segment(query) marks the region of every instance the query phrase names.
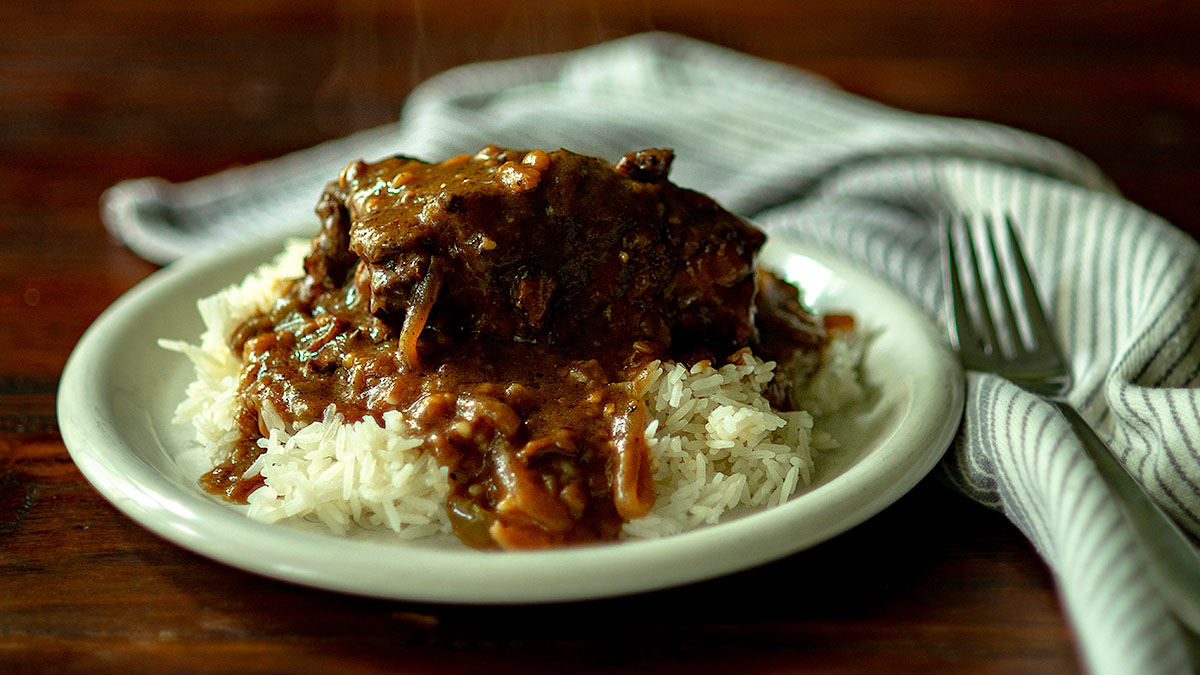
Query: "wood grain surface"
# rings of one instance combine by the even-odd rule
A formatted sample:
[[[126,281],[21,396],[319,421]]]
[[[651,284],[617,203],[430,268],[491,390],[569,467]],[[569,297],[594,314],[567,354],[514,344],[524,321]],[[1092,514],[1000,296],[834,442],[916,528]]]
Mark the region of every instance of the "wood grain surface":
[[[608,2],[341,2],[228,0],[200,3],[108,1],[0,4],[0,672],[497,672],[625,670],[635,672],[1073,672],[1082,668],[1047,569],[1013,525],[930,480],[873,520],[821,546],[755,570],[677,589],[597,602],[508,607],[442,606],[355,598],[274,582],[203,559],[157,538],[115,511],[80,476],[57,433],[54,405],[59,374],[75,342],[106,306],[155,269],[106,235],[96,208],[102,190],[121,179],[153,175],[183,181],[241,163],[267,159],[397,117],[409,89],[430,75],[458,64],[579,47],[647,29],[679,32],[815,71],[853,92],[914,111],[979,118],[1011,125],[1061,140],[1094,159],[1130,198],[1196,236],[1200,228],[1200,9],[1196,2],[836,1],[613,0]]]

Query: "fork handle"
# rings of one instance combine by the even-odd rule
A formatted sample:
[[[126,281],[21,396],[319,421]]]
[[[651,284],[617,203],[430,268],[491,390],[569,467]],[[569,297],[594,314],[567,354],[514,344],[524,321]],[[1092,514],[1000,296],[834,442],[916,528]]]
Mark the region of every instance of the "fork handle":
[[[1074,428],[1105,482],[1117,498],[1121,510],[1146,556],[1151,573],[1165,600],[1175,613],[1176,617],[1193,631],[1200,633],[1200,552],[1179,527],[1146,492],[1085,420],[1070,406],[1060,401],[1053,401]]]

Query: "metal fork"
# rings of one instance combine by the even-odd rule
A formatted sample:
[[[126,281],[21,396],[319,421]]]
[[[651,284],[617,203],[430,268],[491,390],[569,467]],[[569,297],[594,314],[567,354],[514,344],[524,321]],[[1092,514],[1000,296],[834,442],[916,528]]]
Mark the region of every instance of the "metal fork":
[[[948,218],[944,232],[943,257],[952,337],[956,338],[960,357],[965,369],[997,374],[1054,404],[1075,430],[1087,452],[1115,497],[1147,558],[1155,583],[1178,619],[1192,630],[1200,633],[1200,553],[1170,517],[1150,497],[1082,417],[1063,398],[1071,385],[1071,375],[1043,310],[1017,238],[1012,218],[1006,215],[1003,229],[1006,233],[1009,266],[1003,265],[992,218],[983,218],[987,245],[976,243],[969,218]],[[1021,304],[1013,306],[1013,284]],[[1025,318],[1023,334],[1019,317]]]

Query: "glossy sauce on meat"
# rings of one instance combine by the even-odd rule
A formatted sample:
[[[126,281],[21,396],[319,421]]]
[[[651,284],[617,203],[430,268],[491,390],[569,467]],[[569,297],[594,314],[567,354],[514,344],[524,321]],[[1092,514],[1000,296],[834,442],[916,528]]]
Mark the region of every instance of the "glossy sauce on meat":
[[[292,426],[318,421],[331,404],[350,422],[398,409],[452,477],[447,509],[458,537],[472,546],[522,548],[612,539],[626,520],[644,515],[653,506],[654,492],[637,381],[653,359],[722,359],[746,347],[775,352],[819,349],[825,335],[809,314],[795,314],[795,290],[775,278],[755,277],[754,258],[764,240],[762,233],[702,195],[669,183],[670,151],[650,150],[629,154],[616,165],[568,152],[516,151],[493,147],[433,165],[405,157],[352,163],[328,186],[316,209],[323,225],[305,262],[305,276],[293,282],[270,311],[250,318],[229,339],[244,363],[240,384],[242,439],[229,458],[204,478],[207,488],[242,502],[262,481],[240,478],[260,452],[256,440],[264,434],[263,410],[270,410]],[[760,324],[782,337],[762,340],[755,320]]]

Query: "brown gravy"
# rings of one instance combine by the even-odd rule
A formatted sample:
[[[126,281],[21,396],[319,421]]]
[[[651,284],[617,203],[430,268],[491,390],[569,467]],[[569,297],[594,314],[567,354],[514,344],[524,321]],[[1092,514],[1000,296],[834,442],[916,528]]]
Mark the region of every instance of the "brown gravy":
[[[785,359],[819,349],[826,337],[820,323],[800,306],[795,289],[771,275],[755,275],[754,260],[764,235],[699,194],[667,182],[670,151],[633,152],[615,166],[561,150],[553,153],[512,151],[490,146],[473,157],[460,156],[437,165],[399,156],[375,164],[353,163],[327,189],[317,209],[324,224],[305,263],[306,275],[292,283],[270,311],[247,319],[229,339],[244,363],[240,383],[242,439],[229,457],[203,479],[207,489],[242,503],[263,479],[240,477],[261,452],[256,442],[265,432],[262,411],[270,409],[292,426],[315,422],[331,404],[349,422],[399,409],[451,477],[447,509],[458,538],[475,547],[526,548],[613,539],[625,521],[646,514],[655,502],[643,406],[635,391],[640,374],[654,359],[719,360],[750,346],[769,358]],[[787,406],[785,384],[771,393],[779,406]]]

